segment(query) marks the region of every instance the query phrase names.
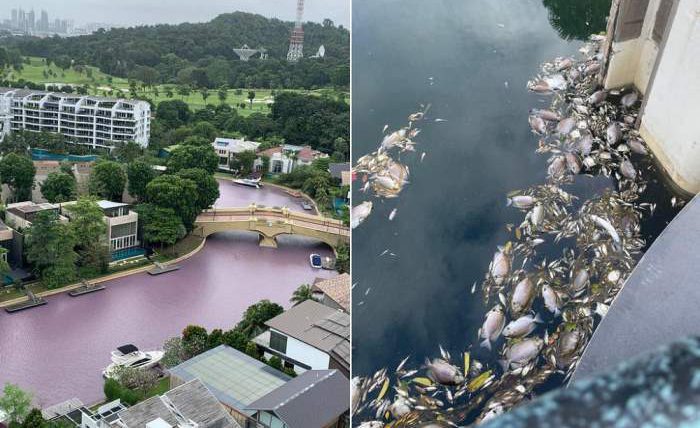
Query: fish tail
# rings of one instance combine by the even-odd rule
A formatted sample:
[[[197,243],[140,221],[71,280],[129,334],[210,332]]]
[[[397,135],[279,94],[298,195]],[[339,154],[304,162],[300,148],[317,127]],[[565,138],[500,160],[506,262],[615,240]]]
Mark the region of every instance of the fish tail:
[[[480,346],[485,348],[489,350],[490,352],[492,349],[492,347],[490,342],[488,338],[482,342],[481,341]]]
[[[506,206],[509,207],[511,206],[513,202],[512,199],[513,198],[506,198]]]

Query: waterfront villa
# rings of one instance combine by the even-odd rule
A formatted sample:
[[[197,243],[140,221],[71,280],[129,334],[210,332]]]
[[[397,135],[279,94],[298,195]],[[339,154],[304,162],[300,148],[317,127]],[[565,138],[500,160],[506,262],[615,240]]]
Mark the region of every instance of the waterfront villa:
[[[256,152],[261,143],[247,141],[240,139],[216,138],[212,144],[219,157],[219,169],[231,171],[237,155],[243,152],[248,151]]]
[[[329,307],[349,313],[350,309],[351,279],[349,273],[344,273],[333,278],[327,279],[318,278],[312,285],[312,291],[315,300]]]
[[[25,89],[0,88],[0,122],[4,124],[2,134],[7,132],[5,128],[9,120],[9,132],[24,130],[36,132],[44,132],[60,133],[73,142],[94,147],[114,148],[115,142],[133,141],[144,147],[148,145],[150,134],[150,104],[144,101],[60,93]]]
[[[171,369],[170,385],[174,388],[197,379],[207,387],[239,425],[246,428],[348,428],[349,400],[349,383],[346,377],[336,370],[324,370],[312,371],[296,378],[292,378],[259,360],[225,345],[222,345],[197,356]]]
[[[132,210],[130,204],[101,200],[96,202],[102,210],[104,215],[104,220],[108,226],[106,237],[108,243],[109,241],[110,250],[113,254],[134,248],[140,245],[137,234],[138,232],[138,213]],[[60,204],[61,212],[69,218],[71,217],[71,206],[77,202],[74,201]]]
[[[20,231],[30,226],[37,213],[45,211],[53,211],[59,215],[59,220],[66,223],[68,219],[60,214],[60,206],[55,204],[45,203],[38,204],[30,201],[25,201],[6,205],[6,216],[5,220],[9,226]]]
[[[255,162],[255,169],[262,172],[263,164],[262,158],[266,157],[270,159],[268,172],[276,174],[287,174],[292,172],[296,167],[301,166],[310,165],[314,160],[322,158],[328,158],[328,155],[313,149],[309,146],[300,146],[286,144],[258,152],[258,158]]]
[[[282,360],[285,367],[294,369],[298,373],[302,373],[308,370],[336,369],[349,378],[350,368],[350,318],[349,314],[325,305],[314,300],[307,300],[264,323],[269,329],[253,339],[256,344],[263,349],[265,358],[276,356]]]

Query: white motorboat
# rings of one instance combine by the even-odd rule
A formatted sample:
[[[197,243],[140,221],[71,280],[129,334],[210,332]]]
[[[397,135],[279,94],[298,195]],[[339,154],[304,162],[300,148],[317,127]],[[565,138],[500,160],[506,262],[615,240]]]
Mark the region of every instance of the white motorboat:
[[[232,179],[233,183],[245,186],[258,188],[262,187],[261,178],[257,178],[259,179]]]
[[[141,351],[135,346],[131,344],[127,344],[119,347],[111,353],[111,358],[112,362],[103,372],[104,377],[112,377],[117,369],[121,367],[141,369],[145,369],[153,367],[161,361],[164,355],[164,351],[151,351],[145,352]]]

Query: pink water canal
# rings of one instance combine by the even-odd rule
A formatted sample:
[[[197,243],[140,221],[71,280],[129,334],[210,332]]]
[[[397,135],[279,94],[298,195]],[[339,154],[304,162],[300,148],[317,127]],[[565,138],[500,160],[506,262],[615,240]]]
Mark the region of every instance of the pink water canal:
[[[267,298],[288,308],[290,295],[300,284],[313,282],[314,278],[332,276],[334,272],[315,270],[309,266],[308,257],[311,252],[330,255],[330,249],[315,241],[293,237],[281,238],[277,249],[260,248],[256,234],[232,232],[215,234],[209,237],[202,251],[182,263],[179,271],[155,277],[142,273],[107,282],[107,290],[75,298],[64,294],[48,298],[49,305],[14,314],[0,313],[0,385],[11,381],[34,394],[36,405],[47,406],[75,397],[86,403],[93,403],[103,399],[101,370],[110,362],[110,351],[125,343],[133,343],[145,350],[160,348],[167,338],[178,335],[187,324],[196,324],[211,329],[233,327],[249,305]],[[275,206],[286,205],[294,209],[301,209],[297,200],[269,187],[258,191],[221,182],[221,199],[216,204],[228,207],[245,206],[254,201],[260,205]]]

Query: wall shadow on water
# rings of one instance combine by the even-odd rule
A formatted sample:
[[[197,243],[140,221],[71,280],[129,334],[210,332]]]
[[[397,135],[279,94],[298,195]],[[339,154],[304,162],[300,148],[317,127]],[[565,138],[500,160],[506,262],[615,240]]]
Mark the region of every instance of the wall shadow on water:
[[[567,40],[586,40],[591,34],[598,33],[605,30],[607,22],[606,19],[610,11],[611,5],[611,0],[543,0],[542,2],[549,12],[549,20],[552,26],[559,34],[563,38]]]

